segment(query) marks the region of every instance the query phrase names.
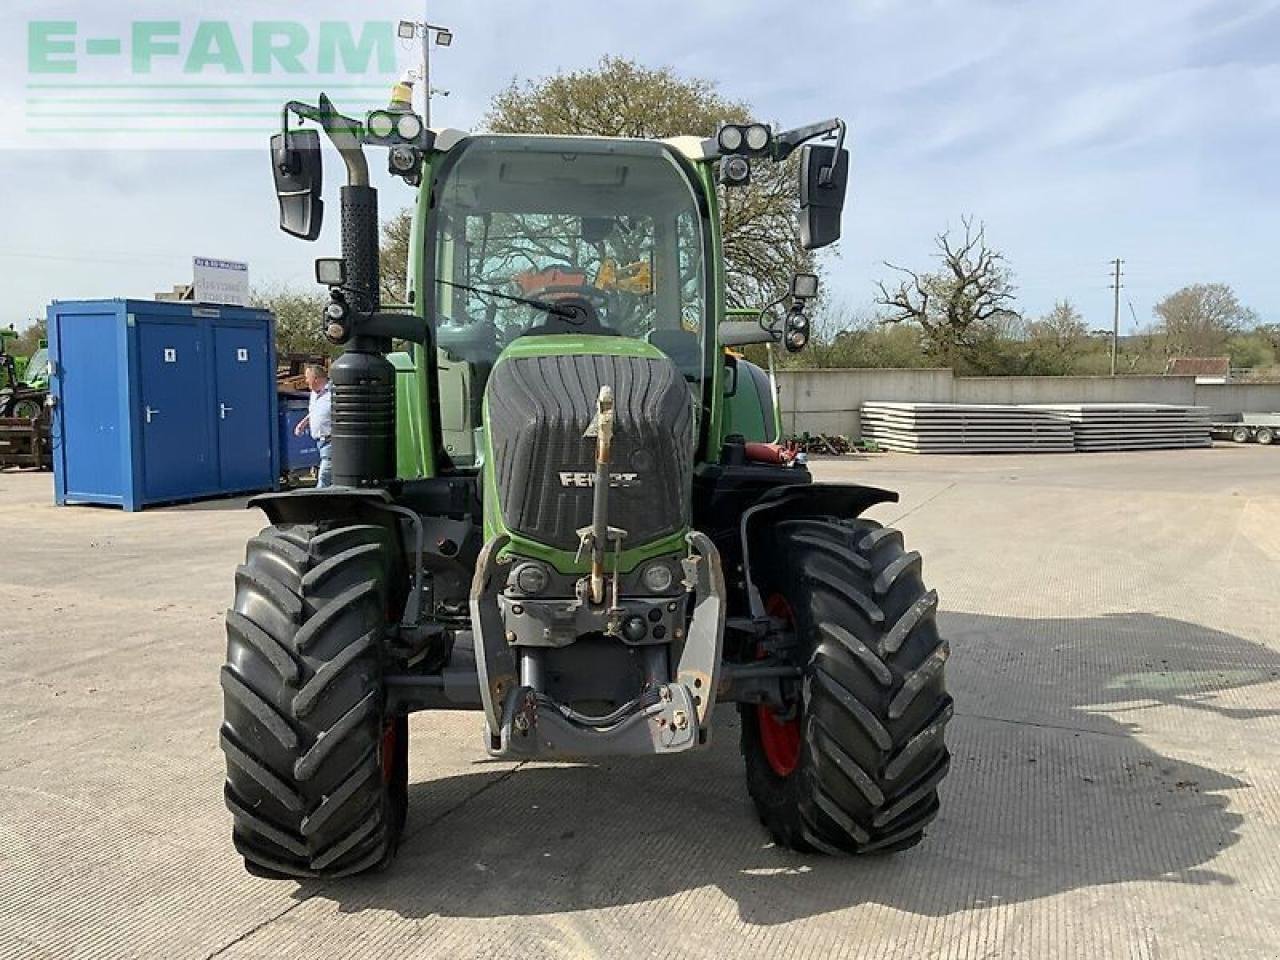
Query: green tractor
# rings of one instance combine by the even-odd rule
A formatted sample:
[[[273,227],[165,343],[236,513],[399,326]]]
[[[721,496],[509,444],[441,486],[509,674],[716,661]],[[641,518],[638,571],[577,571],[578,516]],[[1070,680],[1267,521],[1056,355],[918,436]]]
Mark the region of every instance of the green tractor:
[[[41,341],[37,350],[24,363],[22,375],[18,374],[16,359],[6,345],[6,341],[16,339],[19,334],[11,327],[6,329],[0,329],[0,370],[3,374],[3,383],[0,387],[0,417],[11,417],[29,420],[39,418],[43,412],[49,388],[49,367],[47,342]]]
[[[901,534],[860,515],[897,494],[872,487],[813,483],[805,465],[777,444],[750,442],[734,424],[775,425],[774,390],[727,346],[761,342],[802,350],[817,278],[800,273],[787,296],[746,321],[727,310],[717,191],[747,183],[752,166],[798,155],[801,242],[812,250],[837,240],[849,166],[839,119],[778,133],[763,124],[724,125],[712,135],[661,140],[474,134],[425,127],[400,89],[388,109],[349,119],[322,94],[317,105],[289,102],[271,148],[282,230],[313,241],[321,231],[321,129],[346,163],[341,199],[342,257],[317,260],[317,280],[330,287],[324,333],[344,350],[331,367],[333,487],[255,497],[271,524],[248,542],[228,614],[222,738],[235,846],[255,875],[336,878],[389,864],[406,820],[408,713],[425,710],[479,710],[488,754],[515,761],[677,753],[704,748],[727,718],[717,705],[737,704],[748,788],[767,832],[790,849],[848,855],[910,848],[938,811],[937,787],[949,769],[943,731],[953,711],[942,677],[948,648],[935,628],[936,595],[922,584],[920,555],[904,550]],[[364,149],[387,147],[390,171],[417,190],[406,304],[380,303],[377,202]]]

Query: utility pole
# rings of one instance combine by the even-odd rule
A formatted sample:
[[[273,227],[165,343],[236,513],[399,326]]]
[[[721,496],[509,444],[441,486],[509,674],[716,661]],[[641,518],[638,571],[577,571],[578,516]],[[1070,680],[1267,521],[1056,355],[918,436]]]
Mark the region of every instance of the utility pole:
[[[1117,258],[1111,262],[1114,270],[1113,277],[1114,308],[1113,313],[1113,333],[1110,362],[1110,375],[1115,378],[1117,370],[1118,338],[1120,295],[1123,259]]]

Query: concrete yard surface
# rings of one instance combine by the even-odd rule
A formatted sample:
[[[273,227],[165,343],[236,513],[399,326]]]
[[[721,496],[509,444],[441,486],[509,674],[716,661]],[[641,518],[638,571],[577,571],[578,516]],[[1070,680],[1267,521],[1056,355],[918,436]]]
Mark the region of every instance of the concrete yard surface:
[[[876,519],[899,523],[941,597],[940,625],[952,648],[948,679],[957,704],[941,813],[921,845],[896,856],[847,860],[791,853],[770,845],[746,797],[733,709],[721,709],[713,747],[673,759],[550,765],[495,763],[484,757],[478,713],[417,714],[412,718],[410,817],[400,857],[387,872],[351,880],[303,884],[250,878],[231,846],[218,737],[224,613],[244,542],[263,522],[239,500],[127,513],[99,507],[54,507],[48,475],[0,476],[0,958],[111,958],[508,957],[1083,958],[1277,958],[1280,942],[1280,450],[1227,446],[1210,450],[1037,456],[857,456],[814,463],[817,477],[896,488],[902,500],[873,510]]]

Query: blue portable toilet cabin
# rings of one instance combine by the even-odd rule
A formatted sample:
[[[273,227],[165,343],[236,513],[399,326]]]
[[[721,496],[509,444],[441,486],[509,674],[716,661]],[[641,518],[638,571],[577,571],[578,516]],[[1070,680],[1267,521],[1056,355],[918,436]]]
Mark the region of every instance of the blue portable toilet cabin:
[[[115,299],[53,302],[47,312],[53,410],[52,432],[56,503],[112,503],[133,511],[150,504],[275,489],[279,473],[273,316],[268,312],[244,307]]]

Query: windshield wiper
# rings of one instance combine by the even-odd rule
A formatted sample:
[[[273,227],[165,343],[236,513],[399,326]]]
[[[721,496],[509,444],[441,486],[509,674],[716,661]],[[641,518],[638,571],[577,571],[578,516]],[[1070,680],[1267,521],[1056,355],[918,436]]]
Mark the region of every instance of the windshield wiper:
[[[495,290],[474,287],[437,278],[437,283],[482,295],[489,296],[508,301],[527,305],[547,314],[557,316],[576,322],[581,322],[580,313],[572,307],[541,300],[505,294]]]

